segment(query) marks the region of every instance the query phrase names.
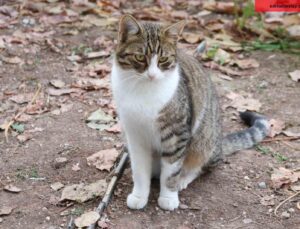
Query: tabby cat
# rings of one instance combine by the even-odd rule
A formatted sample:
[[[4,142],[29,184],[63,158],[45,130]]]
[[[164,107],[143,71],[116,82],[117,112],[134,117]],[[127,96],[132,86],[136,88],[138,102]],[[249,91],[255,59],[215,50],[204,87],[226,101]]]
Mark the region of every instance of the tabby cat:
[[[178,192],[183,189],[199,175],[205,166],[217,161],[224,155],[228,155],[238,150],[251,147],[263,139],[267,134],[269,127],[267,119],[263,116],[250,112],[241,113],[241,118],[251,127],[245,130],[222,137],[219,107],[216,92],[209,76],[203,69],[198,61],[194,58],[177,49],[177,40],[184,27],[185,23],[181,22],[166,27],[158,24],[147,22],[138,22],[133,16],[125,15],[120,19],[119,28],[119,36],[112,71],[112,82],[113,94],[117,107],[118,114],[124,131],[130,155],[134,186],[132,191],[127,198],[127,206],[132,209],[140,209],[146,206],[150,190],[151,177],[160,177],[160,192],[157,205],[166,210],[175,210],[179,205]]]

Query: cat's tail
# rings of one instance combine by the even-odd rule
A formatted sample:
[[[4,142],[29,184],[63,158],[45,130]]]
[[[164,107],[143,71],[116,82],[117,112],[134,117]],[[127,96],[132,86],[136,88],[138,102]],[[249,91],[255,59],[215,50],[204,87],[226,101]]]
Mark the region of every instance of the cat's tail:
[[[247,129],[230,134],[224,137],[222,142],[222,146],[223,154],[225,155],[229,155],[239,150],[250,148],[252,147],[263,140],[268,134],[269,133],[270,125],[266,117],[253,112],[245,111],[247,112],[241,112],[240,115],[241,119],[250,127]]]

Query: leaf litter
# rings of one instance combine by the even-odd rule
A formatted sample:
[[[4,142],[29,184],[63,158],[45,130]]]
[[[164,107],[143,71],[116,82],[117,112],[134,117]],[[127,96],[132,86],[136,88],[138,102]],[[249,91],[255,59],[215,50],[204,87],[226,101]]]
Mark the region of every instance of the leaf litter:
[[[119,155],[119,153],[115,148],[111,148],[111,149],[102,150],[88,157],[87,158],[87,163],[90,167],[92,165],[96,167],[97,169],[102,170],[110,171]]]
[[[86,184],[80,183],[82,184],[76,184],[65,186],[62,192],[61,196],[60,201],[70,200],[75,201],[79,203],[82,203],[100,196],[103,196],[106,190],[107,184],[107,182],[103,179],[95,182],[94,183]]]

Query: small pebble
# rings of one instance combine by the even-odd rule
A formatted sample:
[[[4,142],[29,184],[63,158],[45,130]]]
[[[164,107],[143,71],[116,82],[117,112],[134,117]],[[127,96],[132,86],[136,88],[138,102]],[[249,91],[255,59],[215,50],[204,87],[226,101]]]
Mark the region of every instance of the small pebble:
[[[270,213],[274,212],[273,211],[273,209],[271,208],[267,211]]]
[[[290,208],[287,210],[291,213],[294,213],[296,211],[292,208]]]
[[[290,218],[290,213],[286,212],[288,211],[283,211],[285,212],[282,212],[281,217],[286,218],[286,219]]]
[[[247,219],[243,219],[243,223],[245,224],[249,224],[253,222],[253,220],[249,218],[245,218]]]
[[[50,217],[48,215],[46,218],[47,221],[50,221]]]
[[[0,218],[0,223],[4,222],[3,221],[3,218]]]
[[[259,188],[262,189],[266,189],[267,187],[266,183],[264,182],[259,182],[258,185]]]
[[[180,209],[184,210],[188,209],[188,206],[184,204],[180,204],[179,207]]]
[[[244,178],[245,180],[249,180],[251,179],[247,176],[245,176]]]

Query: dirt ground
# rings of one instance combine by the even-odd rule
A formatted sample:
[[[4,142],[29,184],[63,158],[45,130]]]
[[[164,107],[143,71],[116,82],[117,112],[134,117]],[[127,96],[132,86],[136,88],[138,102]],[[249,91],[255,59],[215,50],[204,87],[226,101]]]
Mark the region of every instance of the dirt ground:
[[[100,198],[81,204],[75,204],[69,207],[59,202],[61,191],[53,191],[49,185],[58,181],[66,185],[84,182],[89,183],[108,176],[108,173],[87,165],[86,158],[97,151],[113,147],[122,141],[120,135],[91,129],[86,125],[85,120],[88,115],[102,105],[103,100],[111,100],[110,92],[101,90],[89,90],[78,96],[63,95],[55,97],[48,97],[48,112],[32,115],[31,119],[25,123],[25,130],[33,130],[31,139],[22,143],[17,140],[17,133],[9,130],[9,142],[6,142],[4,131],[0,131],[0,206],[13,206],[13,212],[6,216],[1,216],[0,228],[11,229],[51,229],[66,228],[71,215],[76,217],[86,211],[94,209],[98,204]],[[213,229],[225,228],[230,229],[266,229],[300,229],[300,210],[295,206],[300,200],[299,195],[279,208],[278,217],[274,215],[274,207],[293,194],[287,189],[273,189],[270,185],[270,176],[274,168],[284,167],[292,169],[299,169],[300,161],[300,140],[287,142],[275,141],[260,144],[288,158],[284,161],[256,149],[245,150],[229,157],[206,174],[197,179],[185,190],[180,193],[181,208],[172,212],[164,211],[158,208],[157,201],[159,190],[158,182],[154,179],[150,199],[146,209],[139,211],[129,210],[126,205],[126,198],[132,186],[129,164],[118,184],[110,204],[103,214],[108,228],[126,229],[153,228],[165,228],[190,229],[194,228]],[[300,132],[300,84],[291,80],[287,73],[300,68],[300,56],[273,52],[256,51],[244,54],[256,59],[260,65],[251,76],[236,77],[231,81],[220,78],[218,72],[209,70],[217,86],[221,105],[228,104],[228,99],[224,96],[230,91],[250,94],[262,103],[261,112],[269,117],[282,120],[296,132]],[[73,66],[64,54],[56,53],[47,46],[27,45],[23,46],[12,46],[0,55],[18,55],[26,64],[14,65],[1,62],[0,69],[0,119],[1,123],[7,118],[13,116],[20,107],[25,107],[8,100],[12,96],[21,93],[35,92],[39,83],[42,91],[46,97],[50,80],[59,79],[70,85],[74,79],[74,73],[67,70]],[[88,28],[84,32],[71,36],[63,35],[63,29],[56,27],[56,37],[68,44],[66,50],[84,44],[88,47],[93,46],[93,41],[104,33],[100,28]],[[235,115],[235,109],[223,108],[222,113],[225,134],[245,127]],[[59,115],[50,113],[62,103],[74,104],[71,109]],[[23,190],[18,193],[12,193],[2,190],[6,184],[12,184]],[[20,27],[16,26],[0,30],[0,35],[10,35]],[[267,206],[260,201],[267,196],[272,196],[273,205]],[[57,157],[66,157],[68,161],[59,167],[55,162]],[[283,211],[290,211],[290,218],[280,217]],[[72,170],[73,165],[79,163],[80,171]],[[114,39],[117,34],[109,32],[108,36]],[[265,189],[259,186],[260,181],[266,183]]]

